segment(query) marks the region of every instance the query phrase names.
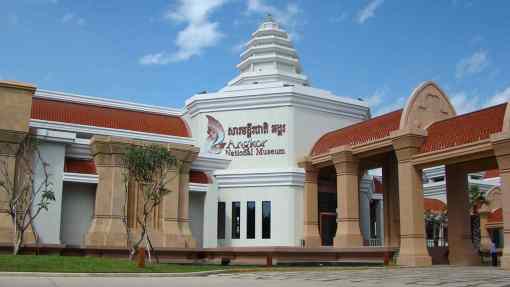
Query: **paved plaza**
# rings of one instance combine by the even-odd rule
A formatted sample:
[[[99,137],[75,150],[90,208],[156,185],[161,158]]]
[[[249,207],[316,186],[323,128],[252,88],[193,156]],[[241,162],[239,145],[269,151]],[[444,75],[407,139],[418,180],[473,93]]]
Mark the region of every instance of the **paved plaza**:
[[[510,286],[510,272],[490,267],[470,267],[466,268],[441,266],[437,266],[429,268],[380,268],[358,269],[325,269],[309,271],[273,272],[240,273],[211,275],[203,277],[140,277],[136,278],[128,277],[48,277],[44,278],[30,277],[16,277],[0,276],[0,286],[8,286],[13,287],[20,286],[42,286],[46,287],[65,286],[77,287],[94,286],[120,286],[124,287],[135,286],[162,286],[239,286],[243,287],[254,286],[290,286],[294,287],[305,286],[446,286]]]

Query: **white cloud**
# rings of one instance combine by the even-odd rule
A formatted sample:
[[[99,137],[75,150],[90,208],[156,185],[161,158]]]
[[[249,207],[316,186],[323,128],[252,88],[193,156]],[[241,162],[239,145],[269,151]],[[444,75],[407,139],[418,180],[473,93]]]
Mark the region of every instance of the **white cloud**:
[[[186,27],[182,30],[178,32],[175,42],[177,49],[174,53],[163,52],[148,54],[142,57],[138,62],[143,65],[164,65],[175,62],[184,61],[202,53],[204,49],[215,46],[224,35],[219,29],[219,24],[216,22],[210,22],[209,17],[212,12],[222,6],[228,0],[179,0],[178,5],[166,13],[164,17],[178,23],[186,23]]]
[[[480,108],[480,98],[477,96],[468,96],[466,92],[459,92],[451,95],[450,99],[452,104],[455,108],[455,109],[458,115],[463,114],[471,112]]]
[[[382,88],[384,89],[377,89],[372,96],[366,99],[366,101],[368,104],[370,108],[374,109],[378,107],[379,107],[387,93],[387,88]]]
[[[487,104],[487,106],[491,106],[503,103],[510,101],[510,86],[501,91],[497,92],[494,96],[490,98]]]
[[[140,57],[139,63],[143,65],[152,65],[157,64],[164,65],[170,63],[172,57],[164,52],[161,52],[157,53],[144,55],[141,59]]]
[[[294,3],[290,3],[283,9],[278,8],[275,6],[270,5],[266,3],[262,0],[248,0],[247,5],[247,13],[250,14],[256,13],[257,14],[271,14],[275,19],[277,21],[283,25],[285,29],[289,32],[289,36],[296,41],[301,36],[297,33],[296,29],[299,23],[299,14],[301,14],[301,10],[298,5]]]
[[[66,23],[74,19],[75,15],[72,13],[67,13],[62,17],[61,21],[62,23]]]
[[[365,99],[365,100],[370,108],[373,116],[377,116],[383,114],[394,111],[398,109],[402,108],[405,103],[406,98],[401,97],[394,101],[390,100],[389,92],[389,88],[385,85],[384,87],[376,89],[370,97]]]
[[[364,7],[360,10],[356,16],[355,20],[360,24],[361,24],[365,23],[368,19],[374,17],[375,15],[375,11],[383,4],[384,0],[372,0]]]
[[[65,24],[68,23],[73,23],[81,26],[85,25],[86,21],[81,17],[80,17],[73,13],[66,13],[61,19],[61,23]]]
[[[348,15],[348,13],[347,12],[343,12],[338,15],[331,18],[330,17],[330,22],[335,23],[343,22],[343,21],[347,19]]]
[[[7,16],[7,20],[9,25],[15,26],[15,25],[19,24],[19,18],[17,14],[10,12],[9,12]]]
[[[470,56],[459,61],[456,68],[456,77],[459,79],[463,78],[464,76],[476,74],[482,72],[488,65],[488,55],[487,51],[483,50],[479,50]]]
[[[404,104],[405,104],[406,98],[404,97],[400,97],[395,100],[391,102],[390,101],[386,101],[386,103],[388,103],[375,110],[374,115],[380,115],[395,111],[399,109],[403,108]]]
[[[242,52],[246,45],[246,41],[242,41],[236,44],[232,47],[232,52],[234,53],[238,53]]]

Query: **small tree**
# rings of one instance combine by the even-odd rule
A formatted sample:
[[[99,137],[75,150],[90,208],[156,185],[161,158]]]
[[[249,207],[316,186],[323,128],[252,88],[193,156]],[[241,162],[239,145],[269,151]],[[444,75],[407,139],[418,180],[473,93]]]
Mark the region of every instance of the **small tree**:
[[[132,259],[140,247],[144,242],[150,257],[150,253],[153,249],[149,231],[149,222],[155,208],[160,205],[164,196],[170,192],[167,185],[176,176],[170,177],[170,171],[177,166],[177,159],[164,147],[156,145],[144,146],[133,146],[127,148],[123,157],[124,165],[127,171],[124,177],[125,191],[126,192],[124,208],[124,216],[123,221],[126,228],[128,246],[130,249],[130,259]],[[134,241],[132,229],[129,225],[127,213],[128,205],[128,194],[130,186],[136,188],[136,192],[142,192],[142,197],[141,208],[134,212],[135,220],[138,224],[140,229],[139,237]]]
[[[55,201],[55,195],[52,189],[52,184],[49,179],[48,164],[44,161],[38,148],[38,142],[33,136],[27,135],[19,145],[17,149],[14,153],[16,156],[16,165],[14,171],[14,177],[11,170],[12,166],[5,160],[0,160],[0,192],[4,192],[7,198],[8,212],[12,221],[14,230],[13,253],[18,254],[24,242],[25,233],[42,210],[47,210],[51,202]],[[39,176],[40,182],[35,182],[36,175]],[[40,164],[40,170],[38,170],[38,164]]]

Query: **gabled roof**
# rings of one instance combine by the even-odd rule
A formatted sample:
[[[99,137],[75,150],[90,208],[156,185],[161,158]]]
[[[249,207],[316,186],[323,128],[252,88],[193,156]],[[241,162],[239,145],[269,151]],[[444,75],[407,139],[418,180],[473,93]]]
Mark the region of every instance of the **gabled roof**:
[[[312,149],[311,155],[317,155],[328,152],[332,148],[350,144],[353,145],[365,143],[384,138],[390,135],[390,132],[397,130],[399,128],[401,116],[403,110],[401,109],[362,122],[327,133],[318,140]]]
[[[427,136],[420,150],[422,153],[441,150],[486,139],[490,137],[491,134],[501,132],[502,130],[506,104],[499,105],[454,117],[431,124],[427,129]]]
[[[31,119],[34,119],[68,123],[107,128],[127,130],[150,133],[182,137],[191,137],[184,121],[179,117],[139,111],[127,110],[119,108],[105,107],[82,103],[68,102],[38,98],[33,98]]]

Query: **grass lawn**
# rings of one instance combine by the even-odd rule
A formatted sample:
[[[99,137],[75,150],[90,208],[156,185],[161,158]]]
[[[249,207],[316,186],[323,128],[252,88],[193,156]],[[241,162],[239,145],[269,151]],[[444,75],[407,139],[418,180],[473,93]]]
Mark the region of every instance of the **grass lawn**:
[[[192,272],[216,270],[229,268],[228,267],[216,265],[191,265],[169,264],[147,264],[143,269],[136,267],[135,263],[127,260],[91,257],[82,257],[41,255],[37,256],[27,255],[0,255],[0,272],[47,272],[70,273],[115,273],[113,272],[124,273],[142,272],[153,273],[175,273]]]

